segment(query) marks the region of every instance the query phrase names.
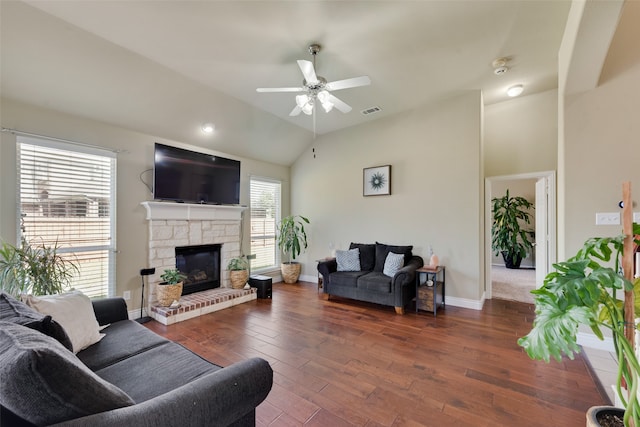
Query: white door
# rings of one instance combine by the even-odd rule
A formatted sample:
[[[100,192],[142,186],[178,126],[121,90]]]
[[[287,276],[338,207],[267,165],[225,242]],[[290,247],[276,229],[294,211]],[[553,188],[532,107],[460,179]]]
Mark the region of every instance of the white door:
[[[535,263],[536,273],[536,287],[538,288],[542,286],[545,277],[548,273],[549,265],[549,239],[548,208],[549,204],[548,177],[542,177],[536,181],[535,210],[535,242],[535,255],[536,259]]]

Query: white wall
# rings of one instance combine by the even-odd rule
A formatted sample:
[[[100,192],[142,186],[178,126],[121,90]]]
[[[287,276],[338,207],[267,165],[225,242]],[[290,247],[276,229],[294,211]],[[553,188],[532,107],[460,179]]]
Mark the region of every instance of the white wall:
[[[478,302],[483,296],[482,228],[483,224],[483,188],[481,150],[482,99],[480,92],[471,92],[436,104],[320,137],[294,164],[291,171],[292,193],[292,213],[308,216],[311,222],[309,229],[310,248],[301,258],[304,276],[311,278],[316,276],[316,259],[329,255],[331,242],[338,249],[346,249],[351,241],[366,243],[380,242],[400,245],[413,244],[415,254],[428,258],[430,244],[439,256],[441,264],[447,267],[447,297],[461,305]],[[392,194],[387,196],[363,197],[363,168],[388,164],[392,166]]]
[[[541,93],[515,98],[507,101],[485,106],[485,177],[521,174],[525,173],[557,170],[557,141],[558,135],[557,108],[557,89]]]
[[[2,99],[0,104],[2,113],[1,121],[2,127],[125,151],[117,155],[117,224],[116,293],[121,296],[124,291],[131,290],[132,300],[128,302],[129,309],[139,308],[141,290],[139,270],[146,267],[148,262],[147,250],[148,226],[141,202],[152,198],[152,194],[139,178],[141,172],[153,168],[153,149],[155,141],[202,152],[207,152],[241,160],[241,181],[240,204],[249,205],[249,175],[255,175],[282,180],[283,212],[287,213],[289,209],[289,168],[246,158],[235,157],[201,147],[192,146],[116,127],[103,123]],[[1,177],[0,190],[0,238],[15,244],[16,234],[15,135],[4,131],[1,135],[0,158]],[[248,215],[245,215],[244,250],[249,253],[249,238]],[[152,177],[147,173],[145,177],[149,181]]]
[[[564,160],[561,165],[564,178],[564,191],[558,195],[564,197],[563,219],[564,233],[559,237],[563,239],[564,257],[573,255],[586,239],[593,236],[615,235],[621,232],[621,226],[595,226],[595,212],[619,212],[618,203],[622,197],[622,182],[631,181],[635,212],[640,211],[640,104],[640,51],[637,47],[637,42],[640,38],[640,2],[626,2],[615,34],[607,55],[598,86],[590,90],[566,96],[562,98],[564,121]]]

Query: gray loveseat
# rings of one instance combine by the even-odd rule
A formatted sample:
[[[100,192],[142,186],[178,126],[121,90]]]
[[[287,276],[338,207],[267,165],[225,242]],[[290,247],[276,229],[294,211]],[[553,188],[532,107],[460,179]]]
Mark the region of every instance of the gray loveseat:
[[[0,424],[4,426],[56,425],[61,426],[182,426],[255,426],[255,409],[267,396],[272,386],[273,372],[266,360],[254,358],[223,368],[207,361],[178,344],[163,338],[136,322],[129,320],[125,301],[117,297],[92,301],[99,325],[110,325],[101,331],[106,337],[75,355],[65,347],[64,330],[49,316],[45,316],[5,294],[0,294],[0,398],[2,405]]]
[[[401,246],[389,245],[376,242],[375,244],[350,243],[350,250],[358,249],[359,261],[355,267],[350,264],[339,270],[339,259],[331,259],[318,263],[318,271],[323,277],[323,291],[327,298],[337,296],[395,307],[396,313],[404,315],[404,309],[415,297],[415,271],[424,265],[423,258],[412,254],[413,246]],[[390,253],[403,255],[403,266],[389,275],[385,274],[385,263]]]

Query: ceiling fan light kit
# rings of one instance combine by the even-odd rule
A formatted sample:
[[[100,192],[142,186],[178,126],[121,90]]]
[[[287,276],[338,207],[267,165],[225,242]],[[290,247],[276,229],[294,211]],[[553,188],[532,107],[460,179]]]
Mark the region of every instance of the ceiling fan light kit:
[[[264,88],[256,88],[257,92],[305,92],[295,97],[296,105],[289,115],[296,116],[302,113],[310,116],[313,112],[317,100],[327,114],[335,108],[343,113],[349,113],[352,109],[349,105],[333,95],[330,91],[334,91],[368,85],[372,82],[368,76],[363,76],[330,82],[321,76],[317,76],[315,64],[316,55],[320,52],[321,46],[317,44],[311,44],[308,49],[313,58],[313,62],[306,60],[298,60],[297,63],[304,77],[302,87]]]

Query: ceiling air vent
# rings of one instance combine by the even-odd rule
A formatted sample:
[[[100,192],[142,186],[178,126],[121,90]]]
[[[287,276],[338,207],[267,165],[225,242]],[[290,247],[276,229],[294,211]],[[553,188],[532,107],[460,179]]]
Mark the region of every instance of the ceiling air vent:
[[[362,110],[361,113],[363,115],[369,115],[377,113],[381,111],[381,108],[377,106],[375,106]]]

